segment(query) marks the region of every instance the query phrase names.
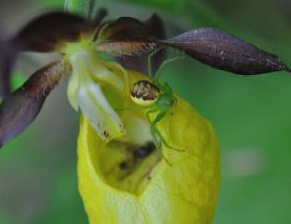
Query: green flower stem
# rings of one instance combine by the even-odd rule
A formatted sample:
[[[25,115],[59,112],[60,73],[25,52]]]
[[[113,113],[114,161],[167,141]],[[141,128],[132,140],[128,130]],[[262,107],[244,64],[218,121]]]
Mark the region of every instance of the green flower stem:
[[[88,19],[90,19],[95,3],[95,0],[65,0],[64,7],[65,11],[83,16]]]

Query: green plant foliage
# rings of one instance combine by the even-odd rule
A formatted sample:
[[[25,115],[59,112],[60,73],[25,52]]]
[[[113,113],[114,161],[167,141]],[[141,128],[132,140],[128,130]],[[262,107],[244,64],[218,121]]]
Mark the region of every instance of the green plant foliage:
[[[203,24],[206,26],[224,27],[224,24],[214,10],[201,1],[193,0],[111,0],[114,2],[121,2],[119,3],[125,2],[150,9],[152,11],[158,11],[173,15],[179,16],[179,20],[184,19],[188,20],[190,26],[191,25]],[[106,2],[106,0],[99,0],[103,2]]]
[[[225,23],[215,11],[209,6],[202,1],[192,0],[96,0],[96,7],[105,6],[110,10],[110,4],[112,3],[127,4],[134,5],[141,8],[147,9],[151,12],[161,12],[170,15],[178,16],[180,21],[186,21],[189,26],[195,26],[203,24],[205,26],[212,26],[221,28],[226,27]],[[89,7],[94,5],[95,0],[44,0],[45,6],[52,7],[61,7],[64,5],[69,11],[88,16],[90,12]]]
[[[46,214],[42,219],[37,221],[32,224],[53,224],[51,223],[59,224],[63,223],[80,224],[87,224],[88,222],[87,217],[83,208],[83,205],[78,193],[77,184],[77,180],[76,176],[77,176],[75,169],[69,170],[71,171],[66,170],[61,174],[59,174],[58,178],[54,186],[53,191],[53,196],[50,201],[51,202]]]

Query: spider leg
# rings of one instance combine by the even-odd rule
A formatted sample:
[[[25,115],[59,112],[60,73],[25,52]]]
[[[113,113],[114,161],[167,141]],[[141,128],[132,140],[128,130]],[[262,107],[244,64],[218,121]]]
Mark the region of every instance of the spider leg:
[[[151,122],[151,126],[150,128],[152,136],[154,140],[157,145],[159,150],[161,151],[162,146],[163,142],[163,139],[157,128],[157,124],[166,114],[166,112],[160,112],[155,118],[153,122]],[[160,111],[158,109],[148,110],[147,115],[147,116],[150,121],[150,117],[149,117],[151,113],[156,113],[154,112]]]
[[[173,149],[171,150],[182,151],[186,151],[182,149],[177,149],[177,147],[171,146],[164,138],[158,130],[157,125],[158,122],[162,120],[167,113],[167,111],[162,111],[164,112],[160,112],[156,117],[151,126],[151,131],[153,136],[156,136],[156,140],[157,139],[160,146],[163,144],[168,148]]]
[[[163,62],[160,66],[156,73],[156,77],[153,78],[157,80],[158,80],[162,69],[169,63],[170,63],[179,59],[183,59],[185,57],[183,56],[176,56],[178,57],[171,58],[164,61]]]
[[[160,47],[156,49],[148,55],[147,60],[147,64],[148,74],[150,78],[154,79],[155,74],[152,74],[152,59],[157,52],[163,49],[163,47]]]
[[[162,143],[161,139],[162,137],[157,129],[156,124],[163,116],[160,117],[158,121],[156,121],[158,116],[161,114],[157,114],[159,115],[154,119],[154,123],[151,123],[151,127],[150,128],[151,134],[154,142],[157,148],[160,152],[164,160],[171,166],[173,166],[172,165],[166,157],[162,151]],[[157,108],[153,108],[146,113],[147,119],[151,122],[150,115],[150,114],[155,113],[159,111]]]
[[[172,165],[166,157],[162,151],[162,147],[163,145],[170,149],[178,151],[186,151],[182,149],[177,149],[177,147],[174,147],[172,146],[167,142],[159,131],[157,127],[157,123],[162,120],[167,113],[167,111],[163,111],[159,113],[158,114],[154,120],[151,124],[150,131],[151,129],[151,134],[153,138],[153,140],[157,147],[160,152],[167,163],[171,166],[173,166]],[[154,109],[147,112],[147,116],[150,121],[149,116],[149,115],[158,111],[158,109]]]

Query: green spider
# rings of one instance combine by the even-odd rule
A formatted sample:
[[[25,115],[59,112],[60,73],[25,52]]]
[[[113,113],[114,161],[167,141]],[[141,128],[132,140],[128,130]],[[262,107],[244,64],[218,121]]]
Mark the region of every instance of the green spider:
[[[174,58],[164,61],[154,76],[149,72],[150,81],[148,80],[141,80],[136,82],[131,89],[130,94],[131,100],[140,107],[133,107],[123,109],[125,110],[146,110],[146,116],[148,120],[151,124],[150,126],[150,130],[152,137],[157,149],[161,151],[163,145],[169,148],[179,151],[185,151],[179,148],[170,145],[164,138],[158,129],[157,125],[167,114],[176,104],[177,100],[170,86],[165,82],[161,82],[159,79],[159,75],[162,68],[168,63],[181,58],[181,56]],[[148,71],[152,71],[151,70],[151,58],[158,50],[150,55],[148,59]],[[151,118],[154,113],[155,115],[154,119]],[[169,164],[168,161],[162,153],[163,156]]]
[[[133,102],[140,106],[140,109],[147,109],[146,116],[151,125],[150,129],[153,140],[157,146],[159,150],[162,148],[162,144],[169,148],[174,148],[167,143],[159,131],[157,125],[175,105],[177,100],[173,93],[172,89],[170,87],[167,83],[163,83],[157,80],[153,80],[153,82],[146,80],[142,80],[135,83],[131,89],[130,96]],[[156,114],[153,120],[151,118],[151,114]]]

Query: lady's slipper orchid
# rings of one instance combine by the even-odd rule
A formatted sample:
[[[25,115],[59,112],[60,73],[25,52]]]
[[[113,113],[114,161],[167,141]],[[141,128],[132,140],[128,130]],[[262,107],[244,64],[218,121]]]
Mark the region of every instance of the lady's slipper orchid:
[[[163,39],[163,28],[161,20],[155,15],[145,22],[129,17],[123,17],[113,21],[101,22],[106,13],[102,9],[92,21],[88,21],[79,16],[61,12],[54,12],[43,15],[29,23],[12,38],[7,41],[0,39],[0,46],[4,53],[8,51],[7,56],[1,54],[1,63],[2,95],[6,96],[9,90],[9,77],[10,69],[14,59],[19,51],[31,51],[46,52],[57,51],[63,54],[64,58],[41,69],[32,75],[25,84],[16,91],[5,97],[0,107],[0,145],[2,145],[21,132],[34,120],[41,108],[43,103],[47,96],[60,79],[72,73],[68,88],[68,95],[70,103],[77,111],[79,107],[100,137],[106,142],[124,135],[126,131],[120,118],[106,98],[104,92],[112,88],[119,94],[127,94],[128,75],[122,66],[104,59],[99,54],[103,53],[119,57],[124,56],[132,58],[127,60],[135,60],[141,53],[150,52],[153,48],[170,46],[182,51],[194,58],[213,67],[238,74],[251,75],[284,70],[290,72],[290,70],[277,56],[270,54],[223,31],[210,28],[202,28],[186,32],[168,40]],[[131,66],[124,58],[123,63],[125,67]],[[160,57],[156,60],[161,62],[164,54],[160,53]]]
[[[113,21],[103,22],[106,12],[101,9],[94,19],[89,21],[80,16],[61,12],[54,12],[42,15],[28,24],[13,37],[8,40],[0,39],[0,79],[1,93],[4,98],[0,108],[0,146],[22,132],[37,116],[47,96],[63,77],[70,76],[67,92],[68,99],[73,108],[82,112],[81,125],[78,143],[78,167],[79,187],[91,224],[103,223],[122,224],[134,223],[139,224],[161,223],[178,224],[209,224],[212,219],[216,202],[220,173],[220,163],[216,137],[210,124],[183,100],[177,96],[177,103],[156,125],[166,142],[184,151],[172,150],[161,144],[163,155],[171,162],[171,167],[163,158],[153,143],[154,135],[150,132],[151,117],[146,118],[146,110],[116,110],[116,108],[129,108],[134,105],[130,98],[129,89],[136,81],[147,79],[152,80],[141,74],[152,74],[164,60],[165,56],[164,48],[169,46],[184,52],[193,58],[215,68],[243,75],[254,75],[277,71],[291,71],[276,55],[270,54],[223,31],[211,28],[202,28],[189,31],[168,40],[164,38],[163,22],[155,14],[148,20],[143,22],[130,17],[123,17]],[[9,82],[10,70],[19,51],[56,52],[62,53],[63,58],[44,67],[34,73],[19,89],[10,93]],[[153,71],[146,71],[145,57],[154,49],[162,49],[153,56]],[[104,54],[117,58],[119,63],[106,59]]]

